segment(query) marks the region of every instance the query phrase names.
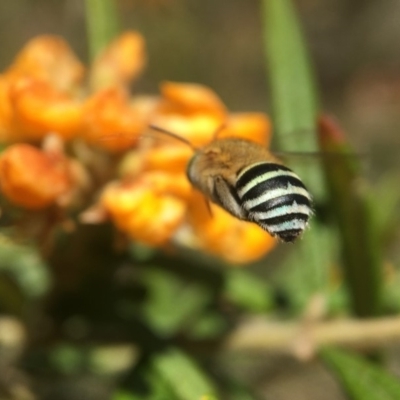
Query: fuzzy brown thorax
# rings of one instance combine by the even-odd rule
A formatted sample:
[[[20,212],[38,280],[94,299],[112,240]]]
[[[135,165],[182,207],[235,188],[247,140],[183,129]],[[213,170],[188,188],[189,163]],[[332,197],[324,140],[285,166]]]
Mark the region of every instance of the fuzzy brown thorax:
[[[271,154],[271,153],[258,144],[244,139],[234,138],[222,138],[214,141],[197,151],[189,162],[187,169],[188,178],[195,187],[204,192],[209,196],[212,197],[213,180],[217,177],[221,177],[233,186],[235,185],[237,174],[243,168],[254,163],[263,161],[278,162]]]

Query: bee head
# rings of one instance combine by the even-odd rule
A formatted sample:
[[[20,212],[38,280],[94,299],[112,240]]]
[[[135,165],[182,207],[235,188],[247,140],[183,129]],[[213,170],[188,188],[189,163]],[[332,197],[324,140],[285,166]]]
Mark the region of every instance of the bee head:
[[[191,183],[191,184],[195,185],[195,176],[194,169],[199,155],[196,153],[195,153],[188,162],[186,170],[186,174],[188,178],[188,179]]]

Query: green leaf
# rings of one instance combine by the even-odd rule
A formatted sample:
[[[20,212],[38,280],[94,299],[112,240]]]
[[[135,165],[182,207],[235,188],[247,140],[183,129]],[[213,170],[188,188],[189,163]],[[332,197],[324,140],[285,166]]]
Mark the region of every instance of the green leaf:
[[[111,399],[114,400],[148,400],[148,398],[147,397],[139,396],[124,390],[120,390],[116,392],[115,392],[112,397]]]
[[[200,369],[193,360],[179,350],[171,349],[165,353],[156,357],[153,364],[155,371],[168,383],[179,400],[196,400],[207,399],[207,396],[212,399],[216,392],[215,388],[211,381]]]
[[[131,241],[129,247],[129,252],[132,257],[135,261],[142,262],[142,263],[150,261],[157,253],[157,249],[153,247],[137,242],[136,242]]]
[[[319,149],[316,134],[316,122],[318,111],[318,103],[313,74],[302,34],[292,2],[288,0],[262,0],[263,7],[262,12],[264,23],[264,33],[269,77],[273,109],[275,131],[280,150],[290,152],[315,152]],[[303,239],[296,244],[295,249],[296,253],[291,268],[299,269],[299,287],[306,295],[297,297],[306,300],[314,293],[324,291],[328,283],[328,276],[327,271],[332,259],[332,241],[328,240],[328,235],[314,217],[310,223],[310,229],[304,234]],[[302,161],[297,157],[292,158],[290,165],[306,184],[316,201],[325,201],[326,191],[322,170],[319,164]]]
[[[192,339],[200,340],[211,339],[221,335],[228,329],[228,323],[219,313],[210,311],[212,312],[207,312],[197,318],[191,325],[187,333],[188,337]]]
[[[385,272],[389,278],[385,283],[382,302],[385,310],[392,313],[400,313],[400,293],[399,289],[400,285],[400,270],[393,265],[387,265],[389,271],[385,271]]]
[[[400,214],[398,211],[400,207],[400,191],[398,188],[398,183],[400,180],[400,176],[397,171],[394,173],[390,173],[383,177],[377,182],[374,184],[373,199],[373,212],[375,216],[374,218],[377,224],[377,230],[383,240],[383,243],[391,241],[398,231],[400,223]]]
[[[112,400],[180,400],[175,394],[170,386],[167,381],[154,370],[151,371],[147,370],[145,374],[146,383],[148,384],[149,393],[139,395],[135,393],[122,390],[117,392],[113,394]]]
[[[165,378],[165,377],[159,374],[158,371],[153,370],[148,372],[146,376],[150,389],[150,394],[146,400],[162,400],[166,399],[171,400],[180,400],[173,390],[173,389],[169,383]]]
[[[382,288],[382,274],[381,242],[379,232],[374,219],[371,198],[371,189],[359,173],[360,168],[355,157],[347,155],[350,150],[341,131],[337,125],[326,116],[320,119],[320,137],[321,149],[328,153],[338,154],[334,158],[326,157],[324,163],[328,183],[331,194],[331,207],[340,232],[341,249],[346,282],[350,294],[353,311],[359,316],[364,317],[378,314],[381,308]]]
[[[86,0],[86,18],[88,35],[88,39],[91,58],[93,60],[119,32],[119,24],[115,0]]]
[[[312,137],[315,130],[317,112],[318,108],[313,75],[307,53],[305,49],[304,40],[291,0],[263,0],[263,14],[265,25],[264,35],[267,48],[266,51],[274,112],[274,125],[279,136],[279,142],[284,150],[306,151],[317,150],[316,139]],[[292,139],[297,135],[303,136],[301,142]]]
[[[308,303],[311,296],[317,293],[323,294],[329,299],[333,289],[329,277],[329,270],[333,267],[332,264],[333,255],[336,249],[334,233],[332,230],[318,224],[313,224],[305,234],[297,248],[287,256],[275,277],[278,286],[282,288],[289,298],[289,304],[292,306],[290,311],[296,315],[301,314]],[[316,259],[307,258],[307,254],[312,255],[306,252],[310,246],[316,253]]]
[[[321,354],[324,361],[341,382],[352,400],[396,400],[400,399],[400,384],[398,379],[388,373],[382,368],[365,361],[362,357],[332,348],[323,350]]]
[[[35,298],[44,295],[50,287],[50,277],[48,267],[41,258],[37,250],[32,246],[16,244],[10,239],[4,235],[0,234],[0,271],[4,271],[13,277],[26,297]]]
[[[248,311],[257,313],[264,312],[271,310],[273,306],[273,294],[269,285],[259,278],[251,274],[247,271],[235,269],[229,269],[226,273],[224,293],[225,297],[233,303],[242,308]]]
[[[256,397],[253,394],[249,388],[239,381],[237,379],[229,377],[229,380],[226,385],[227,387],[224,388],[227,393],[227,397],[231,400],[255,400]]]
[[[193,323],[210,301],[211,297],[210,293],[205,287],[192,283],[188,283],[180,279],[173,274],[162,270],[148,268],[143,274],[143,280],[148,292],[148,298],[142,308],[142,312],[149,325],[159,334],[165,336],[169,336],[173,334],[177,331]]]
[[[66,344],[61,344],[52,350],[50,354],[50,362],[55,366],[57,370],[65,374],[72,374],[76,373],[82,369],[85,361],[85,355],[83,350],[77,347]]]

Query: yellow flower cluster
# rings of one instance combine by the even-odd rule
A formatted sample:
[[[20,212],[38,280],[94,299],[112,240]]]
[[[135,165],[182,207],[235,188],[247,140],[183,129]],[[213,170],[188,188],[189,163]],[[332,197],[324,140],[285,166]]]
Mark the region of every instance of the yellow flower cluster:
[[[155,246],[162,246],[169,242],[176,242],[212,253],[235,263],[249,262],[267,253],[276,243],[273,238],[255,224],[239,221],[217,206],[208,204],[206,199],[191,186],[186,176],[186,167],[194,151],[180,141],[167,137],[149,138],[153,133],[147,128],[150,123],[168,130],[186,139],[198,148],[213,140],[213,134],[221,125],[225,126],[218,137],[242,137],[267,146],[270,138],[270,122],[266,115],[259,113],[229,113],[221,100],[210,88],[196,84],[165,82],[160,84],[160,96],[139,95],[131,96],[127,87],[140,73],[146,64],[145,43],[141,35],[135,32],[127,32],[119,37],[100,54],[86,75],[83,66],[62,39],[50,36],[38,37],[27,44],[6,72],[0,75],[0,140],[7,145],[0,158],[0,187],[3,195],[13,204],[28,209],[44,209],[51,206],[68,207],[69,201],[60,201],[71,196],[91,172],[77,153],[66,155],[61,146],[39,146],[47,141],[50,134],[56,134],[64,146],[71,147],[79,141],[95,152],[101,150],[111,159],[120,164],[121,176],[113,181],[103,182],[96,188],[99,194],[96,209],[113,222],[118,229],[134,240]],[[93,207],[88,200],[84,207]]]

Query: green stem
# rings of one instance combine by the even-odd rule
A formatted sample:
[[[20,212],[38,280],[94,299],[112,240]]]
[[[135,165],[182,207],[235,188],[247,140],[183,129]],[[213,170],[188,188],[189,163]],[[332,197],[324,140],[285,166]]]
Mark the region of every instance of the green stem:
[[[119,32],[119,24],[116,6],[114,0],[86,0],[86,16],[89,48],[91,60],[93,60],[98,54]]]

